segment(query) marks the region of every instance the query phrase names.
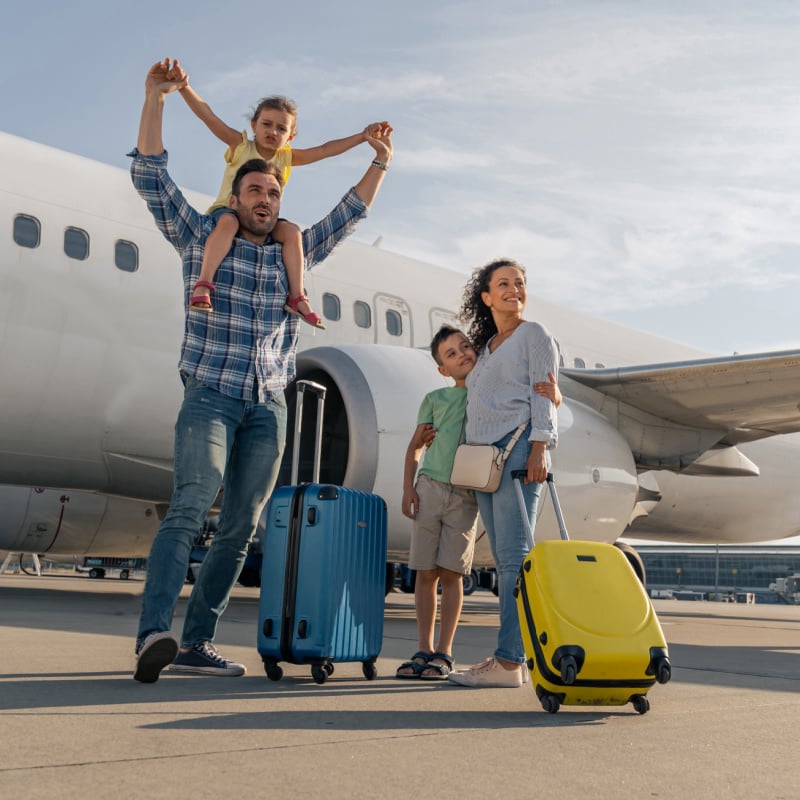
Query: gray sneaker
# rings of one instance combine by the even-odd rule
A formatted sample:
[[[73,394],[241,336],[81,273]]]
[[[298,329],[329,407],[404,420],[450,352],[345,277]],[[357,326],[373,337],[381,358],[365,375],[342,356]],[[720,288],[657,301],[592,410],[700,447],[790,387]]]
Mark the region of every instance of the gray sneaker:
[[[169,671],[196,674],[235,677],[245,675],[246,669],[244,665],[230,661],[222,657],[211,642],[200,642],[188,650],[179,652],[169,667]]]
[[[147,683],[156,682],[162,670],[173,661],[179,650],[178,641],[169,631],[152,633],[136,644],[136,668],[133,676],[136,681]]]

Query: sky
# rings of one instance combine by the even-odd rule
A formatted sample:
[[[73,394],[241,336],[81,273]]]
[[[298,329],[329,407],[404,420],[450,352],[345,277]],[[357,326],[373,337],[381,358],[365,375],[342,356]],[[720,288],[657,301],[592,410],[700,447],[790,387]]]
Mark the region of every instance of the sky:
[[[297,147],[309,147],[359,131],[370,121],[388,119],[394,126],[395,155],[384,188],[356,238],[369,243],[381,235],[384,248],[465,273],[498,256],[514,257],[528,268],[529,290],[540,297],[720,354],[800,347],[796,308],[800,305],[800,102],[800,6],[793,0],[664,0],[516,0],[383,3],[296,1],[281,16],[241,24],[225,4],[201,0],[170,6],[145,0],[136,3],[46,0],[4,8],[0,38],[0,129],[127,169],[126,153],[135,142],[146,70],[165,55],[182,60],[194,88],[229,125],[244,128],[259,97],[279,92],[299,104]],[[164,135],[173,177],[186,187],[216,195],[223,168],[223,147],[174,93],[167,100]],[[321,217],[360,176],[373,151],[365,144],[342,156],[294,170],[285,196],[282,215],[305,225]]]

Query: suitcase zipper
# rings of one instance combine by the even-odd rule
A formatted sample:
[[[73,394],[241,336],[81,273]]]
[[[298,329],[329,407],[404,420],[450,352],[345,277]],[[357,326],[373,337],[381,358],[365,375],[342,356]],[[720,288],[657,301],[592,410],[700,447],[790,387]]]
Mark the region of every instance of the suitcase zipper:
[[[293,498],[287,542],[285,568],[285,574],[282,611],[282,621],[280,643],[280,650],[283,661],[294,662],[293,646],[294,613],[296,602],[300,545],[300,539],[302,527],[302,513],[307,485],[301,485],[296,490]]]

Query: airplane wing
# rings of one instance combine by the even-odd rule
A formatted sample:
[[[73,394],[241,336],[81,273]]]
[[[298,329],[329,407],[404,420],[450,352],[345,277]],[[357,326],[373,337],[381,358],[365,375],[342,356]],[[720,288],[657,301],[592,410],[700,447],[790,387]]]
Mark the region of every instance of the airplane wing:
[[[731,446],[775,435],[800,431],[800,350],[785,351],[616,368],[592,369],[562,369],[560,373],[581,384],[629,406],[683,428],[708,429],[724,432],[717,445]]]

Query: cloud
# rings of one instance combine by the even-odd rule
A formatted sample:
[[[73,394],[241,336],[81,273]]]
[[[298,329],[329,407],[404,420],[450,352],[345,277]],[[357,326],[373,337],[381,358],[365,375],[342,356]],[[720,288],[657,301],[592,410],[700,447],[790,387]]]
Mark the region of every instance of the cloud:
[[[303,146],[357,129],[375,114],[387,115],[395,125],[397,154],[385,188],[371,215],[382,227],[386,247],[464,271],[501,253],[520,259],[541,275],[543,295],[584,308],[613,312],[634,306],[667,307],[714,296],[722,286],[745,292],[780,286],[796,291],[795,265],[800,254],[800,202],[797,198],[800,115],[794,82],[800,71],[800,52],[796,45],[800,16],[789,4],[767,3],[754,12],[747,2],[729,2],[722,15],[714,3],[554,3],[530,1],[497,4],[488,14],[484,3],[459,2],[428,9],[425,26],[414,20],[423,7],[414,1],[391,25],[389,40],[365,41],[357,48],[324,40],[297,60],[261,58],[204,82],[210,99],[241,115],[260,95],[277,89],[299,100]]]

